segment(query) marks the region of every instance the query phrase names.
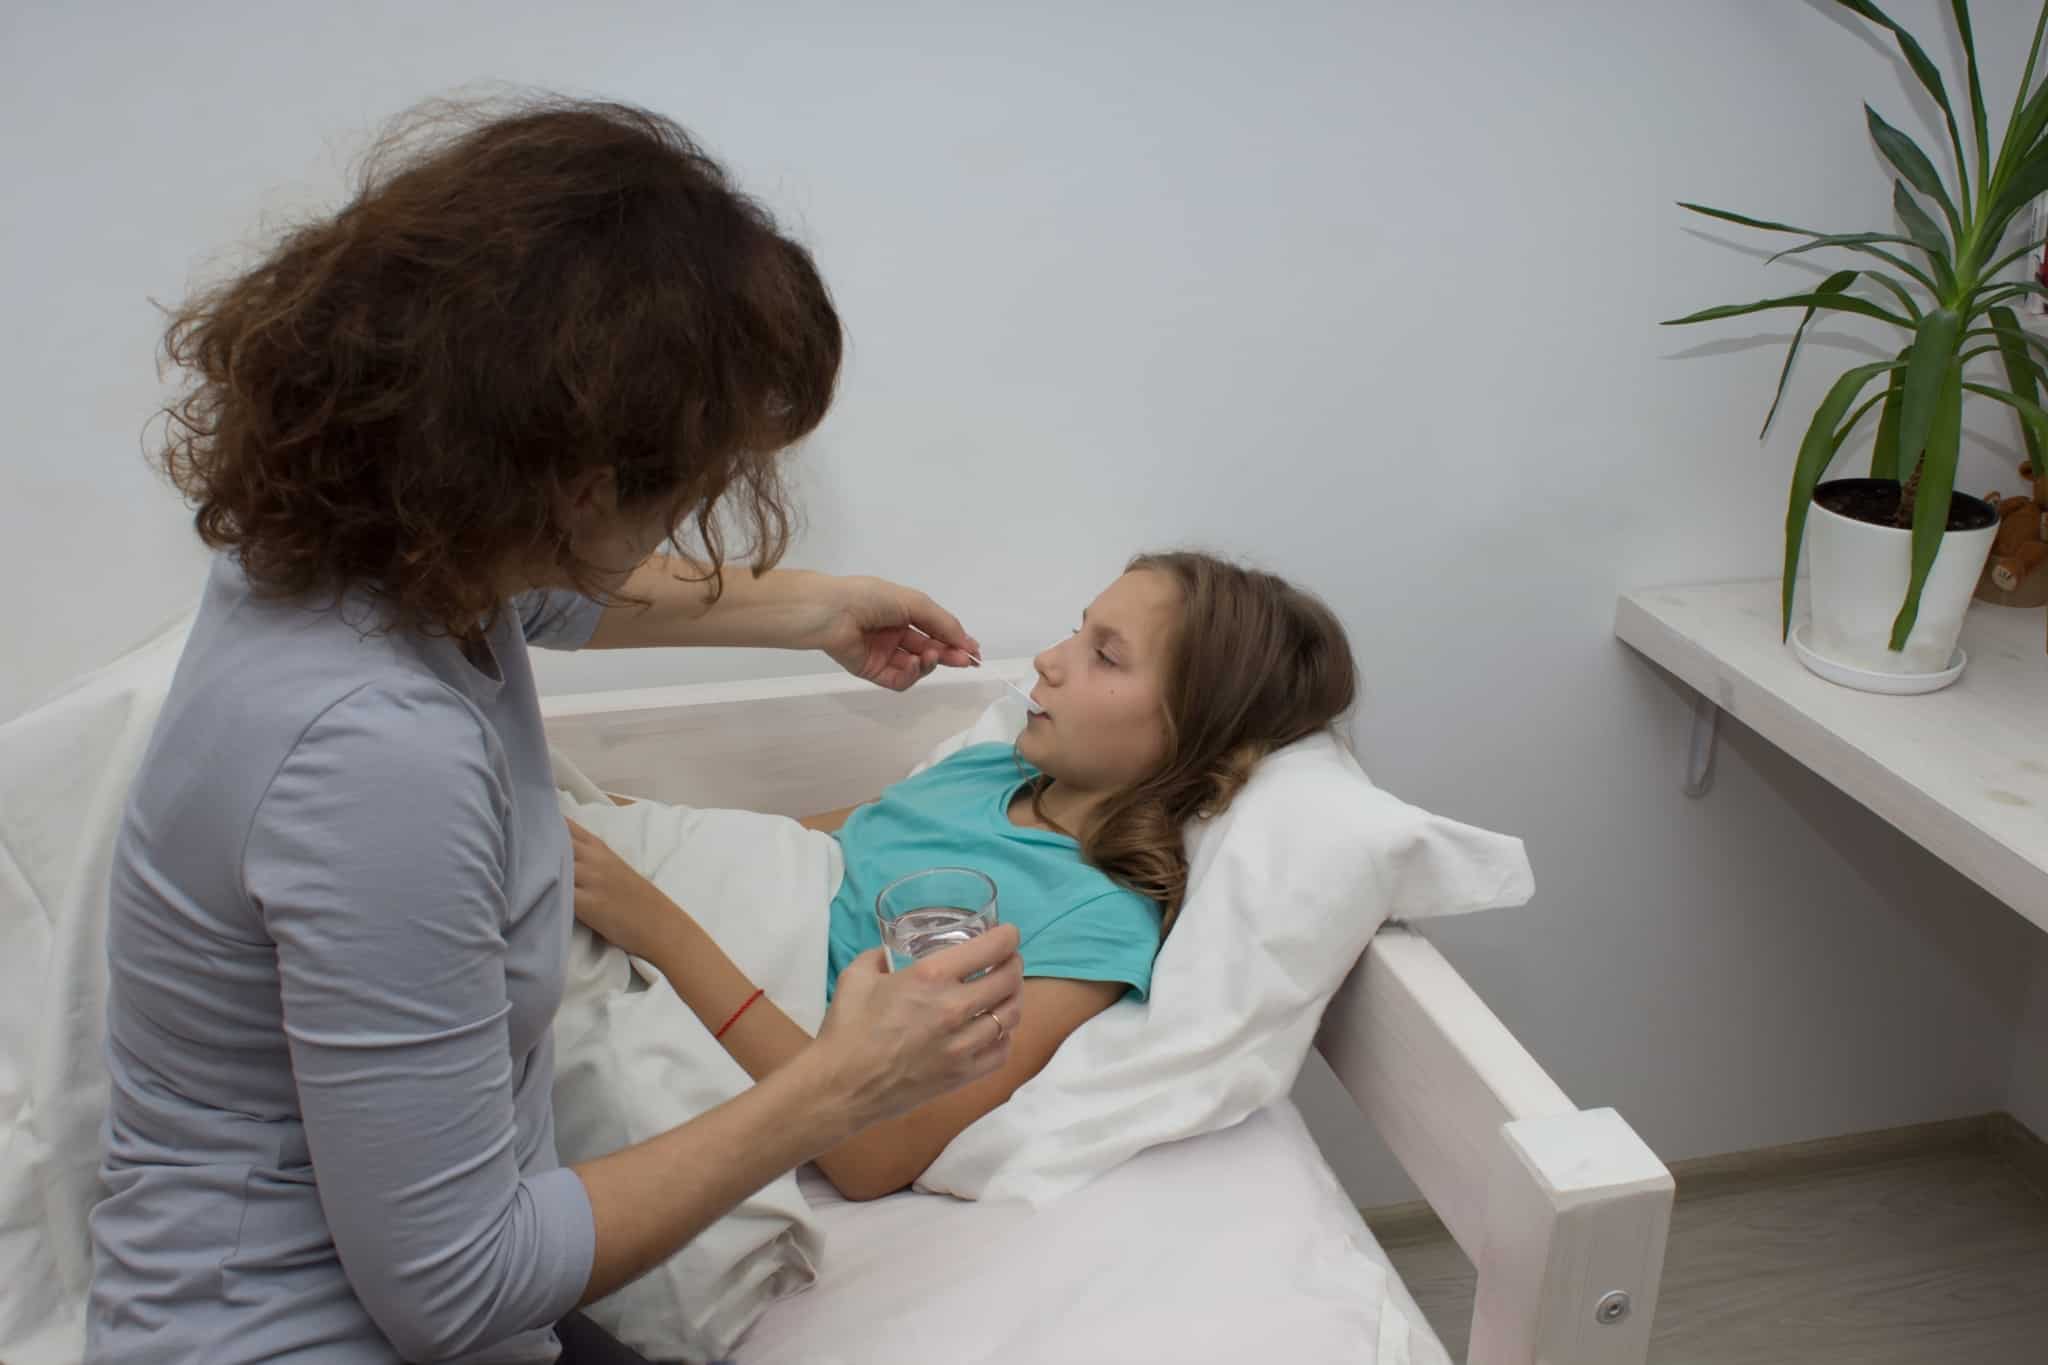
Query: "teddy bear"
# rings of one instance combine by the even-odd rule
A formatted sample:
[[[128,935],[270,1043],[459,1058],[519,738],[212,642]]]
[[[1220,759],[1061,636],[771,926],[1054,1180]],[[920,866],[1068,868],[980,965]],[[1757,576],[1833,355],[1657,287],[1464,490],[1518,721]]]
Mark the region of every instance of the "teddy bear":
[[[2048,557],[2048,511],[2030,495],[2003,498],[1995,490],[1987,498],[1996,508],[1999,520],[1986,571],[1988,584],[2005,593],[2017,593],[2025,581]],[[2031,464],[2022,464],[2019,471],[2022,478],[2031,481],[2034,476]]]

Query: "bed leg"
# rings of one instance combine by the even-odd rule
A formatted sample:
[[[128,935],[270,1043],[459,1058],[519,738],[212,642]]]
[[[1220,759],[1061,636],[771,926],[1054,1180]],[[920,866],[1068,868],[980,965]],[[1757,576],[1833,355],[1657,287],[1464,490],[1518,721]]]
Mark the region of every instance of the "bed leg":
[[[1489,1181],[1485,1245],[1480,1256],[1468,1365],[1645,1365],[1668,1232],[1674,1185],[1668,1170],[1613,1109],[1602,1109],[1506,1123],[1504,1151]]]

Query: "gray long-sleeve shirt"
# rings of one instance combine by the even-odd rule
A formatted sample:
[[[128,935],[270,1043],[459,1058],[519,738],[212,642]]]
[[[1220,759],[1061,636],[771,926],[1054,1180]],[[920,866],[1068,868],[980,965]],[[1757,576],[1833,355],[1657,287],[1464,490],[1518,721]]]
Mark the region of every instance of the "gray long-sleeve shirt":
[[[599,608],[572,595],[532,594],[501,615],[480,665],[450,639],[358,630],[376,617],[360,596],[329,607],[256,598],[233,561],[218,559],[126,811],[114,856],[109,924],[111,1101],[103,1174],[109,1195],[94,1211],[88,1361],[231,1365],[235,1362],[552,1361],[558,1349],[550,1324],[575,1305],[593,1262],[593,1215],[579,1179],[557,1161],[551,1113],[551,1020],[560,998],[572,912],[569,844],[556,806],[527,642],[577,648],[593,630]]]

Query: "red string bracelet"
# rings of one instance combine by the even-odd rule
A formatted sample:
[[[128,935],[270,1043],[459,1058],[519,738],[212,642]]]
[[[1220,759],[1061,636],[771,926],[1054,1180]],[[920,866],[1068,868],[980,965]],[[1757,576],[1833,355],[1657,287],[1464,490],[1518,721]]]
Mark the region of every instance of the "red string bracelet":
[[[714,1034],[714,1041],[721,1040],[726,1032],[731,1028],[753,1003],[764,994],[764,988],[756,988],[752,994],[745,1001]]]

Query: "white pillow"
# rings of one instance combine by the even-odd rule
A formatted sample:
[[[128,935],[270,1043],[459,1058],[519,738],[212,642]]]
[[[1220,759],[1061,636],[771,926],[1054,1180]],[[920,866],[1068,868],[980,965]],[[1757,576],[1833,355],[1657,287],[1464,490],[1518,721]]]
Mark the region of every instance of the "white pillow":
[[[1335,736],[1319,733],[1266,757],[1226,813],[1186,829],[1191,878],[1181,914],[1158,955],[1148,1003],[1126,998],[1072,1034],[1041,1073],[951,1143],[918,1182],[920,1188],[972,1198],[1016,1198],[1040,1205],[1085,1184],[1146,1148],[1230,1126],[1290,1092],[1326,1005],[1381,923],[1521,905],[1534,893],[1522,841],[1440,818],[1378,790]],[[1022,705],[1000,700],[970,729],[938,746],[923,767],[971,743],[1012,741],[1022,726]]]

